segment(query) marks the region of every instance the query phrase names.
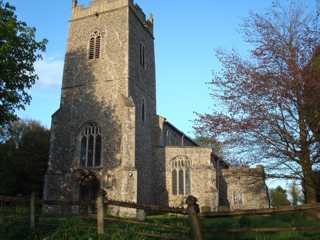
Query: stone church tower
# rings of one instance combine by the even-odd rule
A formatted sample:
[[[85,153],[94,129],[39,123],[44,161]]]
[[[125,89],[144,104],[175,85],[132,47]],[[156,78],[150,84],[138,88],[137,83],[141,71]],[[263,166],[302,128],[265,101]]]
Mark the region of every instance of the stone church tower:
[[[52,117],[52,121],[49,166],[45,179],[44,198],[48,200],[94,200],[99,189],[104,189],[108,197],[115,200],[180,207],[185,203],[185,199],[189,194],[198,197],[201,211],[215,211],[222,207],[233,209],[268,207],[268,199],[264,170],[261,166],[251,169],[247,167],[235,167],[226,163],[216,156],[211,148],[201,147],[172,124],[156,113],[156,91],[153,16],[147,18],[140,7],[131,0],[92,0],[87,8],[73,0],[64,70],[60,107]],[[111,213],[117,215],[136,214],[133,210],[112,207]],[[58,211],[54,206],[47,206],[47,211]]]
[[[92,0],[88,7],[78,5],[77,1],[73,0],[64,70],[60,108],[52,117],[51,142],[49,165],[45,180],[44,198],[50,200],[66,199],[71,200],[85,199],[90,200],[95,198],[97,188],[104,188],[110,197],[114,199],[144,203],[153,203],[152,184],[153,167],[152,154],[152,134],[153,124],[156,114],[156,91],[153,22],[152,16],[147,18],[141,9],[131,0]]]

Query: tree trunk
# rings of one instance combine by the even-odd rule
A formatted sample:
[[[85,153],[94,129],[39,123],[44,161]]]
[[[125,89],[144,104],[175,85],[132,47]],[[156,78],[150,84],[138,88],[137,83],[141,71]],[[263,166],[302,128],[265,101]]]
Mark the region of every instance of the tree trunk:
[[[312,169],[311,165],[307,166],[307,164],[306,163],[303,167],[302,165],[303,171],[303,183],[302,185],[305,199],[305,203],[309,204],[316,203],[317,201],[317,196],[315,178],[315,174]]]
[[[302,185],[305,198],[305,203],[316,203],[317,201],[316,186],[316,182],[315,173],[312,168],[312,163],[310,157],[309,144],[308,146],[307,135],[305,129],[305,122],[303,118],[301,121],[300,119],[300,145],[301,149],[300,164],[302,168],[303,178],[303,183]]]
[[[297,90],[296,88],[298,118],[298,122],[300,142],[300,166],[302,167],[303,179],[302,185],[305,199],[305,203],[309,204],[316,203],[317,201],[315,174],[312,168],[312,163],[310,157],[310,152],[308,140],[307,128],[304,105],[305,100],[303,96],[303,91],[300,91],[305,88],[305,84],[301,75],[298,71],[293,71],[297,77],[298,81],[297,82]],[[295,69],[298,70],[297,66]]]

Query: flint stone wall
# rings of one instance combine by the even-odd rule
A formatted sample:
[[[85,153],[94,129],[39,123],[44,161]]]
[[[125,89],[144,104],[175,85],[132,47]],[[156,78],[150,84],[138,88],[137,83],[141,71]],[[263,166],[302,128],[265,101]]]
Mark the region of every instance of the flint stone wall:
[[[228,169],[222,169],[222,178],[220,190],[222,192],[220,193],[226,200],[219,205],[225,206],[232,210],[237,209],[250,209],[269,208],[269,202],[267,190],[267,187],[265,183],[265,176],[264,169],[258,166],[257,168],[237,167],[231,167]],[[241,200],[241,203],[239,203],[239,199],[237,200],[240,196]]]

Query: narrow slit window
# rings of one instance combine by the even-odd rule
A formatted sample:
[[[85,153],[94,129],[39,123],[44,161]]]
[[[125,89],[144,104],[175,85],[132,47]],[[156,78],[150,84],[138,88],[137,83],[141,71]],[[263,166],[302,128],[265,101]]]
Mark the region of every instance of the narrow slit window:
[[[145,120],[145,114],[146,116],[145,111],[145,102],[143,98],[142,102],[141,111],[141,119],[143,123]]]
[[[140,47],[140,65],[143,67],[145,67],[145,47],[141,42]]]

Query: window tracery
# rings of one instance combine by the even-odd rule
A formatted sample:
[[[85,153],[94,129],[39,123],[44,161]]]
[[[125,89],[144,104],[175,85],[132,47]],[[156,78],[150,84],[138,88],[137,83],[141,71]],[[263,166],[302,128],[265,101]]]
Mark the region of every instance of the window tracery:
[[[93,33],[92,33],[90,37],[89,46],[89,59],[91,60],[95,59],[99,59],[101,55],[101,34],[97,31]]]
[[[171,163],[172,175],[172,194],[175,195],[187,195],[191,194],[191,173],[192,161],[185,157],[178,157],[174,159],[173,159]]]
[[[101,166],[101,158],[102,140],[100,128],[99,128],[94,124],[88,124],[82,130],[80,135],[81,139],[80,144],[80,166],[83,167],[97,167]]]

